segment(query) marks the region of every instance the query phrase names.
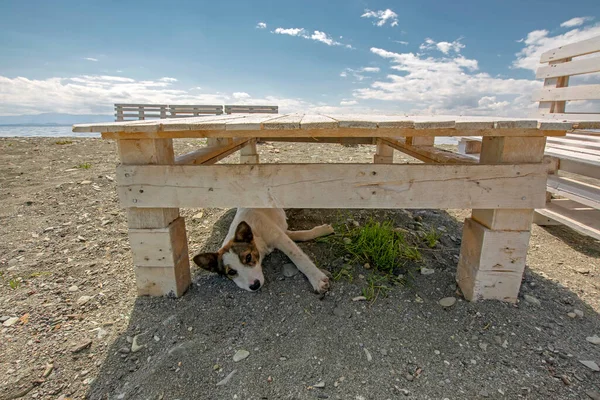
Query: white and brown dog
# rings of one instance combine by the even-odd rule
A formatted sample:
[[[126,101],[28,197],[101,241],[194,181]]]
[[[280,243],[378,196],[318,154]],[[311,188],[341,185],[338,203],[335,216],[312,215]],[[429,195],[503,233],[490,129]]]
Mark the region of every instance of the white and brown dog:
[[[308,279],[316,292],[323,293],[329,289],[329,277],[315,265],[305,253],[296,245],[295,241],[306,241],[333,233],[333,228],[329,225],[322,225],[306,231],[289,231],[285,213],[283,209],[259,209],[239,208],[221,248],[215,253],[205,253],[197,254],[193,259],[198,266],[209,271],[221,274],[234,281],[240,288],[250,291],[257,291],[264,283],[264,277],[262,269],[262,262],[265,256],[277,248],[287,255],[290,259]]]

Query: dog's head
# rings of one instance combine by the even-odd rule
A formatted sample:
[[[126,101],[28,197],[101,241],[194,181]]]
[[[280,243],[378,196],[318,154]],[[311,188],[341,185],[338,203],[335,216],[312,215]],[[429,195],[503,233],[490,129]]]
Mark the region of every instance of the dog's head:
[[[264,284],[264,278],[259,251],[255,243],[253,234],[249,225],[245,222],[240,222],[236,229],[235,237],[216,253],[203,253],[195,255],[193,260],[200,268],[223,275],[234,281],[241,288],[250,291],[256,291]]]

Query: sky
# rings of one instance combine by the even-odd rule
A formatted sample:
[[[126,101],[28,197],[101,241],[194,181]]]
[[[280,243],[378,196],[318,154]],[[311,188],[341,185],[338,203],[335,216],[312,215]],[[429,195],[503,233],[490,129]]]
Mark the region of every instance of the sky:
[[[440,114],[526,116],[536,111],[530,95],[542,85],[535,75],[541,53],[551,48],[600,35],[600,6],[597,0],[545,0],[365,1],[361,0],[279,1],[183,1],[1,0],[0,5],[0,116],[45,113],[112,114],[114,103],[199,104],[258,104],[279,105],[280,112]],[[585,110],[593,104],[573,104]]]

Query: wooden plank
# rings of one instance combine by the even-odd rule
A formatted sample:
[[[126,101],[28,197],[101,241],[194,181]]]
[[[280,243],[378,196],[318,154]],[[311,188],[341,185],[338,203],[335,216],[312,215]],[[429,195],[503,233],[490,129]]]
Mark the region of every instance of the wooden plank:
[[[600,211],[567,199],[554,199],[548,204],[546,208],[537,210],[539,214],[551,220],[556,221],[574,230],[583,234],[594,238],[600,240]]]
[[[530,233],[529,231],[494,231],[484,226],[469,217],[465,220],[459,260],[457,270],[457,281],[466,299],[470,301],[475,301],[493,299],[507,302],[516,303],[525,265]]]
[[[503,231],[525,231],[530,230],[533,214],[531,209],[514,210],[499,209],[495,210],[485,209],[476,209],[472,211],[472,218],[479,223],[492,230]]]
[[[324,144],[329,143],[347,145],[373,145],[377,139],[372,137],[352,137],[348,138],[340,137],[271,137],[267,138],[260,138],[264,141],[277,142],[298,142],[305,143]]]
[[[600,187],[595,186],[564,177],[554,176],[549,176],[547,183],[547,190],[553,194],[565,197],[585,205],[598,209],[600,209]]]
[[[327,116],[323,115],[305,114],[302,119],[300,125],[302,129],[327,129],[338,128],[338,121]]]
[[[129,207],[231,207],[358,208],[529,208],[542,207],[545,203],[546,166],[539,164],[503,165],[434,165],[412,164],[375,165],[371,164],[276,164],[188,166],[118,166],[119,195],[123,205]]]
[[[546,149],[546,154],[550,156],[558,158],[561,160],[561,164],[563,160],[570,160],[582,162],[594,167],[600,167],[600,159],[596,156],[569,151],[552,148]],[[563,169],[562,164],[560,169]]]
[[[560,159],[559,158],[560,170],[572,173],[590,177],[597,179],[600,179],[600,168],[596,165],[591,164],[589,161],[581,160],[574,158],[564,158]]]
[[[533,101],[560,101],[583,100],[596,100],[600,99],[600,84],[591,84],[589,85],[584,85],[567,87],[553,88],[545,88],[533,95]]]
[[[547,51],[542,54],[539,62],[542,63],[564,59],[589,54],[600,51],[600,36],[598,36],[593,38],[574,43],[569,44],[553,49]]]
[[[540,117],[547,119],[551,119],[563,121],[572,123],[574,129],[600,129],[600,114],[567,113],[540,113]]]
[[[473,159],[473,158],[436,148],[432,146],[411,146],[406,144],[403,139],[381,138],[382,143],[404,153],[421,161],[429,163],[463,164],[472,164],[478,161]]]
[[[536,78],[540,79],[551,78],[566,76],[571,76],[589,73],[600,72],[600,57],[593,57],[593,58],[574,60],[568,62],[543,66],[539,67],[536,73]]]
[[[277,118],[269,119],[262,122],[262,129],[269,130],[281,130],[300,129],[300,124],[302,119],[304,115],[299,113],[300,114],[292,114],[281,116]]]
[[[255,140],[253,139],[244,138],[242,139],[231,140],[231,142],[221,146],[208,146],[185,154],[177,157],[175,160],[175,164],[182,165],[190,165],[213,164],[239,150],[250,142],[255,142]]]
[[[482,144],[482,150],[480,158],[480,163],[485,164],[508,163],[533,162],[541,162],[543,158],[546,138],[542,137],[513,137],[509,138],[503,137],[484,137]]]
[[[573,146],[557,144],[552,143],[547,145],[547,151],[557,150],[561,150],[568,151],[574,153],[578,153],[590,155],[595,156],[600,160],[600,150],[596,149],[578,146]]]
[[[433,137],[407,137],[405,140],[405,144],[411,146],[426,146],[433,147],[435,142],[435,138]]]
[[[237,134],[237,131],[252,131],[255,137],[257,135],[257,131],[261,131],[260,136],[268,136],[267,130],[263,135],[263,123],[273,119],[277,119],[283,116],[276,114],[262,114],[260,115],[255,115],[245,116],[241,119],[237,119],[225,122],[225,131],[233,131],[232,134]]]
[[[548,138],[548,144],[556,145],[560,145],[571,146],[590,149],[600,149],[600,137],[590,137],[591,140],[580,140],[572,135],[568,135],[563,138]],[[585,136],[583,135],[576,135],[579,136]]]

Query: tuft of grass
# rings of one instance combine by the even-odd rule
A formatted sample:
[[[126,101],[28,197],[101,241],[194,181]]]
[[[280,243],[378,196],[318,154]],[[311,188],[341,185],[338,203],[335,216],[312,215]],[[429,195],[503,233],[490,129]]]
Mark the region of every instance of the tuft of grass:
[[[404,278],[397,277],[392,274],[381,274],[373,273],[367,277],[367,286],[362,289],[362,294],[369,302],[374,303],[379,296],[386,297],[389,291],[392,290],[392,286],[397,285],[404,285],[405,281]]]
[[[88,162],[80,164],[75,168],[84,169],[90,169],[92,166],[92,164]]]
[[[434,248],[437,244],[439,240],[441,237],[441,233],[436,230],[436,229],[432,227],[428,231],[424,233],[424,239],[426,243],[429,248]]]
[[[346,279],[349,283],[352,283],[354,278],[353,272],[354,270],[353,266],[352,266],[348,264],[344,264],[337,272],[333,274],[333,277],[334,281],[338,281],[342,279]]]
[[[72,144],[73,142],[69,140],[60,140],[55,142],[56,145],[65,145]]]
[[[20,285],[21,284],[19,280],[14,278],[9,281],[9,285],[11,289],[16,290]]]
[[[42,271],[40,272],[34,272],[29,275],[29,278],[34,278],[48,276],[52,275],[52,272],[48,271]]]

